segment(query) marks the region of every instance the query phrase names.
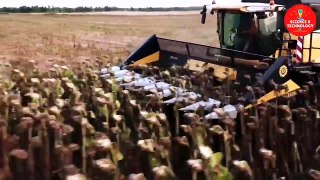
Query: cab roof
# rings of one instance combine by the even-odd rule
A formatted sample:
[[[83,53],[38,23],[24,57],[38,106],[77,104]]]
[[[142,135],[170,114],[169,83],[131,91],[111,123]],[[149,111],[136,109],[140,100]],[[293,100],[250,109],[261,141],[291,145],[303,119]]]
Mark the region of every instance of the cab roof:
[[[220,3],[209,5],[208,4],[207,9],[212,10],[220,10],[233,11],[237,11],[245,13],[261,12],[274,11],[280,11],[284,9],[285,7],[285,6],[278,4],[277,4],[270,6],[270,4],[268,3],[247,3],[239,2],[229,3],[225,2],[227,3]]]

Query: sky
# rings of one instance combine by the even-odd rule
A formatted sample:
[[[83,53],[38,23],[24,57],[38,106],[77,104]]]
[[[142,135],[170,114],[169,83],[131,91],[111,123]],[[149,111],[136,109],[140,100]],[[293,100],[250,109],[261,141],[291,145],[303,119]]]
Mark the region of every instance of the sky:
[[[87,6],[98,7],[111,6],[127,8],[134,7],[134,8],[145,7],[181,7],[198,6],[202,6],[206,4],[211,4],[212,0],[0,0],[0,7],[8,7],[31,6],[45,6],[68,7]]]

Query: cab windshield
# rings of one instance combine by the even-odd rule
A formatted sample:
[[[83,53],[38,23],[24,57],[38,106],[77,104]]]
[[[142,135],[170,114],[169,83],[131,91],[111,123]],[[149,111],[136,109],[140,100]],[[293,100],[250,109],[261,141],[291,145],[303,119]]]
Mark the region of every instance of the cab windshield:
[[[269,56],[273,54],[281,45],[281,42],[278,36],[277,31],[277,23],[276,15],[273,15],[265,13],[257,15],[258,14],[244,13],[233,13],[225,12],[223,16],[222,27],[222,31],[223,35],[222,40],[222,47],[247,52]]]

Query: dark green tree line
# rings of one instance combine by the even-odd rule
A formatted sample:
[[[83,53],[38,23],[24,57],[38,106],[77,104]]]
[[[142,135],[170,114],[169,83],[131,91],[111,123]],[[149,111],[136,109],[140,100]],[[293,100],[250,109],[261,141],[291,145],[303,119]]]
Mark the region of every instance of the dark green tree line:
[[[199,10],[202,8],[200,7],[176,7],[164,8],[158,7],[152,8],[154,7],[140,8],[132,8],[134,7],[128,8],[123,8],[104,6],[106,7],[86,7],[80,6],[75,8],[61,7],[57,7],[49,6],[45,7],[39,6],[32,6],[30,7],[26,6],[23,6],[19,7],[0,7],[0,12],[5,13],[54,13],[58,12],[62,13],[81,12],[93,12],[114,11],[182,11],[195,10]]]

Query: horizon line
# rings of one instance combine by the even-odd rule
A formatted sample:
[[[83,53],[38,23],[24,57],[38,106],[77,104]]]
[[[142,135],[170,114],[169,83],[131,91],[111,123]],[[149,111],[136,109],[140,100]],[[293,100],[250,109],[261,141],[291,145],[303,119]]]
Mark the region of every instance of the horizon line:
[[[56,6],[50,5],[44,6],[34,5],[30,6],[24,5],[20,5],[22,6],[0,6],[0,8],[11,8],[28,7],[48,7],[53,8],[51,7],[58,8],[73,8],[82,7],[99,8],[109,7],[111,8],[128,9],[132,8],[135,9],[142,8],[140,9],[153,8],[202,8],[202,6],[180,6],[164,7],[126,7],[110,6],[78,6],[74,7],[62,6]]]

